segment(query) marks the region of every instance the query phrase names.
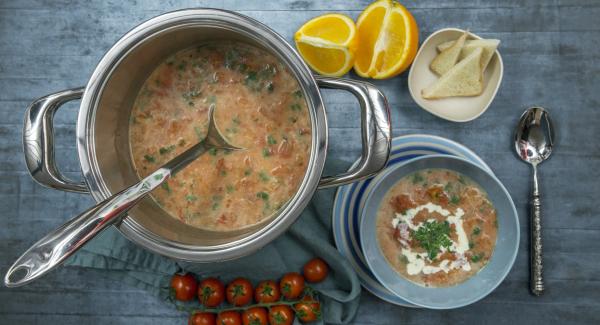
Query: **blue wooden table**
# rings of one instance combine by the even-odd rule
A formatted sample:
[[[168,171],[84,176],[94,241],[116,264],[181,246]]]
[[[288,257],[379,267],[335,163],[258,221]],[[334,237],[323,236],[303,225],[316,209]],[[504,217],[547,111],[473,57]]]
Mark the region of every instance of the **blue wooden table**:
[[[425,133],[443,136],[463,143],[475,151],[488,163],[510,191],[519,211],[523,239],[517,260],[509,276],[490,296],[475,304],[458,310],[440,311],[403,308],[387,304],[364,291],[355,324],[492,323],[600,323],[600,216],[597,209],[600,192],[600,54],[600,2],[591,0],[507,1],[484,0],[470,1],[417,0],[404,2],[419,23],[421,40],[437,29],[448,27],[468,28],[481,36],[502,39],[500,47],[505,66],[504,80],[498,95],[488,111],[476,121],[462,124],[446,122],[418,108],[408,93],[405,74],[390,80],[375,82],[387,95],[392,107],[394,134]],[[206,1],[81,1],[1,0],[0,5],[0,218],[0,273],[4,274],[8,267],[33,241],[92,203],[89,196],[59,192],[40,187],[27,174],[22,156],[21,133],[24,110],[33,99],[54,91],[84,85],[101,56],[123,34],[138,23],[164,12],[182,8],[204,6],[235,10],[264,22],[290,41],[295,30],[307,19],[330,11],[343,12],[355,18],[370,1],[296,1],[286,0],[264,1],[236,0]],[[99,272],[62,267],[38,282],[18,289],[0,288],[0,324],[185,324],[185,316],[147,293],[103,278]],[[540,105],[550,109],[558,130],[556,150],[551,160],[541,166],[547,293],[542,297],[532,297],[528,291],[528,221],[527,206],[530,170],[513,155],[511,146],[513,127],[522,111],[529,105]],[[335,92],[325,92],[331,139],[330,156],[353,161],[360,152],[358,112],[354,100]],[[75,145],[76,104],[70,104],[56,116],[57,155],[61,167],[70,177],[80,177]]]

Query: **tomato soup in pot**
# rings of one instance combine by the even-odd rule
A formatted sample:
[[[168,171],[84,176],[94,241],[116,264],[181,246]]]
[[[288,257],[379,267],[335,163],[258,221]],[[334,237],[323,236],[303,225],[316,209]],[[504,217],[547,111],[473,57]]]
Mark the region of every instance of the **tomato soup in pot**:
[[[152,197],[168,214],[186,224],[211,231],[225,231],[236,230],[255,225],[278,211],[294,195],[306,172],[311,146],[311,126],[307,105],[297,80],[274,56],[259,48],[236,41],[214,41],[183,50],[169,57],[154,70],[143,85],[135,101],[130,120],[129,136],[132,160],[139,176],[144,177],[206,136],[209,107],[214,106],[216,124],[229,142],[245,149],[238,151],[210,150],[152,193]]]

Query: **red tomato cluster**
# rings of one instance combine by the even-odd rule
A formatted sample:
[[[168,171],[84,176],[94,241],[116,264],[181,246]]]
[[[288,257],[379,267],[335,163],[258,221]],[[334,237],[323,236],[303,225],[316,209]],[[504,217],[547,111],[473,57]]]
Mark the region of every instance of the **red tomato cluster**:
[[[250,280],[243,278],[236,278],[226,286],[219,280],[215,278],[206,278],[198,283],[195,277],[191,274],[176,274],[172,277],[171,284],[175,299],[181,301],[192,301],[196,295],[203,311],[194,313],[189,317],[188,325],[268,325],[291,325],[295,317],[305,323],[314,321],[320,318],[320,303],[310,295],[305,294],[305,281],[312,283],[321,282],[327,277],[329,270],[328,266],[321,258],[314,258],[303,266],[303,275],[296,272],[291,272],[284,275],[278,283],[272,280],[261,281],[254,289]],[[233,307],[219,309],[225,300]],[[250,306],[254,300],[255,304]]]

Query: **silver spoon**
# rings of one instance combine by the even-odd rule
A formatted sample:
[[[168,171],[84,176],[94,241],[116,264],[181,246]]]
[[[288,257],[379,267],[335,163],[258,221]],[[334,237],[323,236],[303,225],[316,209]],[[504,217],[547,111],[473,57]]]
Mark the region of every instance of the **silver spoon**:
[[[530,274],[531,278],[530,283],[530,289],[533,294],[537,296],[541,295],[544,290],[544,286],[542,274],[542,249],[541,226],[541,205],[538,180],[537,165],[548,159],[552,152],[554,132],[551,120],[548,112],[540,107],[531,107],[524,112],[520,119],[515,132],[515,149],[519,157],[524,161],[532,165],[533,169],[533,179],[531,204],[530,227]]]
[[[10,267],[3,281],[7,287],[15,287],[24,285],[42,276],[63,262],[91,239],[108,227],[118,222],[144,197],[194,160],[210,149],[216,149],[237,150],[242,149],[228,143],[218,130],[214,120],[214,105],[209,108],[209,119],[208,130],[206,138],[172,159],[140,182],[129,187],[101,202],[69,221],[40,240],[30,248]]]

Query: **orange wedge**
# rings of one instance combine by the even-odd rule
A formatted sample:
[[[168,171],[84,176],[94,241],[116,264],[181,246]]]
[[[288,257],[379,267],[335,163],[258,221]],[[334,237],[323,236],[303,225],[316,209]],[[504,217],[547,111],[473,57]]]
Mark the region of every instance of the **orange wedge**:
[[[354,63],[354,52],[356,51],[357,39],[356,28],[354,22],[350,17],[339,14],[328,14],[316,17],[305,23],[295,34],[294,39],[299,53],[311,68],[320,74],[327,76],[341,76],[348,72],[352,67]]]
[[[384,79],[393,77],[406,70],[414,59],[418,48],[418,29],[415,19],[407,9],[396,1],[388,0],[378,0],[371,4],[362,12],[357,21],[357,30],[359,46],[355,56],[354,68],[357,74],[363,77],[378,79]]]

